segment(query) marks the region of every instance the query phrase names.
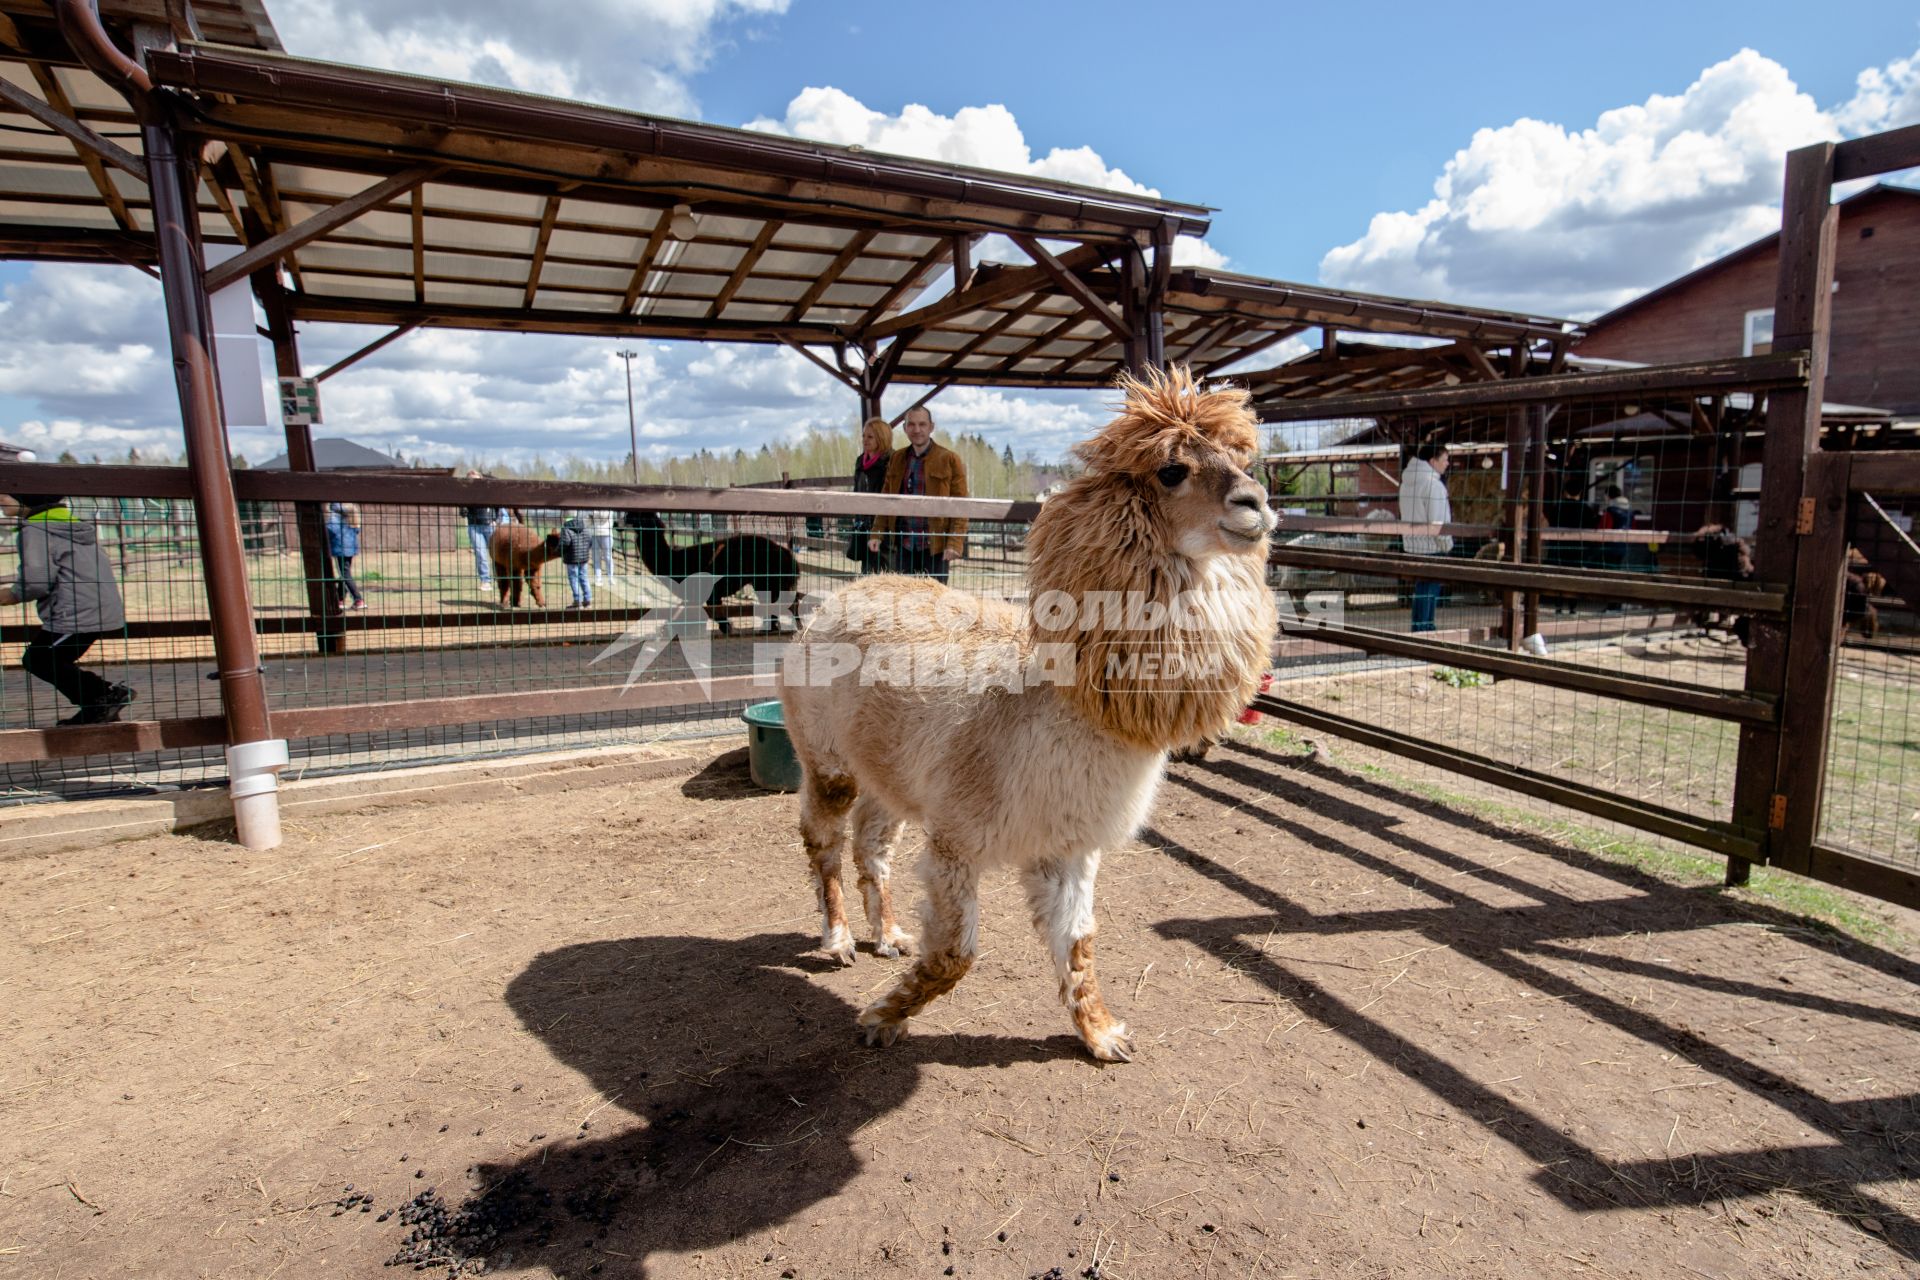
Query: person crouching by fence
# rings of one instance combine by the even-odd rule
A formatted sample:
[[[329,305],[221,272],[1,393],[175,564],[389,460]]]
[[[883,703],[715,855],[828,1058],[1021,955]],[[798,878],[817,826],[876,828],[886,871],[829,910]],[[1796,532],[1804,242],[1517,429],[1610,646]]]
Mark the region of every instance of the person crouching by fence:
[[[490,540],[499,518],[499,509],[489,505],[474,505],[463,508],[479,584],[484,591],[491,587],[491,562],[489,550]],[[484,479],[483,474],[475,470],[469,470],[466,479]]]
[[[593,537],[581,516],[575,512],[564,522],[560,531],[562,557],[572,598],[567,609],[581,609],[590,607],[592,602],[591,588],[588,576],[588,567],[592,554]]]
[[[358,504],[334,502],[327,505],[326,527],[330,554],[336,569],[331,585],[336,605],[344,606],[345,597],[352,596],[352,610],[365,610],[367,605],[352,572],[353,560],[359,555],[361,515]]]
[[[112,682],[76,664],[98,638],[124,630],[124,606],[93,524],[76,518],[61,497],[49,495],[0,495],[0,515],[19,518],[19,579],[0,587],[0,605],[34,601],[41,621],[22,655],[22,667],[31,675],[51,685],[78,710],[60,725],[104,724],[115,721],[138,694],[130,685]]]

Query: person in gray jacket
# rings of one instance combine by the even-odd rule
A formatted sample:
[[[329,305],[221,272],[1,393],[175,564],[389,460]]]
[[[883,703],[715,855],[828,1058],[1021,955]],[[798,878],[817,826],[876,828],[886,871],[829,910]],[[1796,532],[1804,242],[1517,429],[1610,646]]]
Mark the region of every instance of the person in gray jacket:
[[[25,671],[51,685],[78,709],[75,714],[59,721],[63,726],[114,722],[137,695],[132,686],[111,682],[76,664],[98,638],[122,631],[125,624],[124,606],[93,525],[77,518],[58,495],[0,495],[0,515],[19,518],[20,573],[15,583],[0,586],[0,605],[34,601],[42,624],[31,637],[21,660]]]

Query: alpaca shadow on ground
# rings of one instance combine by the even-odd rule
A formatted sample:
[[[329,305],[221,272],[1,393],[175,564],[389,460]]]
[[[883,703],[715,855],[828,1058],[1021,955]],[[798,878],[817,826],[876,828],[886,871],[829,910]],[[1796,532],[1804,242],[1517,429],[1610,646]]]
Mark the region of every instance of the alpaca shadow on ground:
[[[1249,910],[1240,918],[1166,919],[1153,926],[1162,937],[1192,943],[1259,982],[1313,1020],[1446,1099],[1539,1163],[1538,1184],[1572,1208],[1591,1211],[1692,1204],[1792,1189],[1839,1218],[1877,1217],[1886,1242],[1903,1256],[1920,1259],[1920,1223],[1880,1190],[1920,1174],[1920,1160],[1895,1136],[1909,1129],[1920,1094],[1896,1090],[1881,1096],[1836,1100],[1780,1072],[1763,1055],[1619,996],[1611,981],[1578,981],[1564,972],[1570,962],[1624,980],[1678,983],[1726,998],[1756,1001],[1920,1033],[1920,1016],[1852,991],[1780,989],[1752,976],[1700,973],[1583,946],[1584,940],[1638,933],[1665,936],[1739,921],[1805,930],[1806,921],[1775,908],[1674,886],[1637,869],[1437,806],[1421,805],[1420,814],[1509,847],[1525,847],[1614,881],[1623,893],[1603,899],[1569,895],[1438,846],[1402,828],[1402,819],[1312,786],[1321,774],[1344,790],[1399,807],[1416,799],[1365,777],[1230,742],[1226,755],[1169,775],[1171,785],[1424,894],[1426,903],[1377,909],[1315,911],[1294,901],[1276,879],[1225,864],[1149,828],[1142,841],[1245,899]],[[1811,1133],[1803,1142],[1672,1159],[1615,1160],[1476,1079],[1471,1072],[1357,1007],[1339,991],[1269,955],[1260,938],[1380,931],[1412,931],[1651,1047],[1673,1055],[1796,1117]],[[1905,958],[1867,944],[1831,939],[1850,959],[1908,983],[1920,970]],[[1442,876],[1364,847],[1353,836],[1370,837],[1447,871]],[[1473,892],[1474,881],[1529,899],[1526,905],[1490,905]]]
[[[748,748],[743,747],[718,754],[697,772],[682,783],[680,791],[687,798],[701,801],[724,800],[764,797],[774,794],[759,787],[751,778]]]
[[[904,1104],[918,1087],[922,1066],[1001,1067],[1081,1054],[1079,1042],[1066,1035],[1039,1040],[989,1036],[914,1035],[885,1051],[866,1049],[854,1034],[855,1009],[803,972],[817,939],[792,933],[728,940],[687,937],[646,937],[577,945],[542,954],[508,986],[507,999],[517,1017],[562,1063],[583,1073],[611,1104],[580,1129],[558,1134],[512,1162],[478,1166],[470,1199],[455,1206],[428,1253],[455,1264],[485,1257],[487,1270],[547,1268],[556,1277],[641,1277],[650,1254],[717,1247],[774,1226],[838,1193],[863,1169],[854,1134]]]

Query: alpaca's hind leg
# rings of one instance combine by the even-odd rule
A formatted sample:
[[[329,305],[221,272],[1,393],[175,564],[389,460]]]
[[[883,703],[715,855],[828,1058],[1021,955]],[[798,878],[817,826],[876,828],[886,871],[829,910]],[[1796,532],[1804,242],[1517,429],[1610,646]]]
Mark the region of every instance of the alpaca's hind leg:
[[[920,862],[924,889],[922,950],[911,971],[885,996],[864,1010],[858,1020],[869,1044],[892,1044],[905,1030],[906,1020],[958,984],[972,966],[978,947],[978,872],[972,862],[946,849],[935,838]]]
[[[815,877],[822,918],[822,946],[847,966],[854,962],[854,941],[848,924],[841,880],[842,853],[846,842],[845,817],[856,796],[856,784],[848,777],[819,777],[809,770],[804,779],[801,801],[801,832]]]
[[[854,851],[860,887],[868,921],[873,931],[877,954],[893,958],[912,948],[912,939],[896,924],[890,886],[890,864],[903,823],[870,795],[861,795],[856,803],[852,815]]]
[[[1083,1042],[1094,1056],[1103,1061],[1129,1061],[1135,1049],[1124,1024],[1115,1019],[1104,1004],[1094,971],[1093,942],[1096,929],[1093,913],[1093,892],[1100,859],[1097,849],[1085,855],[1029,868],[1022,875],[1035,925],[1052,954],[1060,984],[1061,997]]]

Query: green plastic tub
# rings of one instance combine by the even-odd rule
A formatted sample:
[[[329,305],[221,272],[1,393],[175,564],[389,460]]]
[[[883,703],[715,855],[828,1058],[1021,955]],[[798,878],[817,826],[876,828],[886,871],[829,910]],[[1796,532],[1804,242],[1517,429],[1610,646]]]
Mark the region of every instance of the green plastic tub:
[[[783,705],[778,700],[749,706],[742,714],[748,731],[750,775],[755,784],[768,790],[791,792],[800,789],[802,773],[784,724]]]

